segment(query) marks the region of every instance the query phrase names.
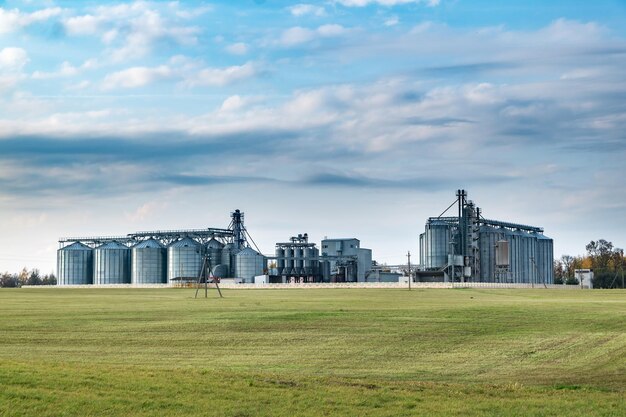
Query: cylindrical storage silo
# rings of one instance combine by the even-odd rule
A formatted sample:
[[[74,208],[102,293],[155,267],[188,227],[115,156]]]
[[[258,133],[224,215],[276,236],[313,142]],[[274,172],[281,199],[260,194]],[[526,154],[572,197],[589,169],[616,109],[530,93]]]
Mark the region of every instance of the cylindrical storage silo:
[[[193,239],[187,237],[170,244],[167,250],[168,254],[168,282],[187,281],[197,280],[202,266],[204,250],[202,245]]]
[[[226,274],[230,277],[235,277],[234,251],[235,251],[233,243],[228,243],[223,247],[222,251],[221,264],[227,268]]]
[[[553,240],[540,233],[537,233],[537,265],[539,272],[538,280],[542,283],[550,284],[554,284],[553,263]]]
[[[319,267],[319,261],[315,258],[318,258],[319,254],[319,250],[315,247],[307,247],[304,253],[305,257],[304,258],[304,267],[306,275],[318,275]]]
[[[93,250],[86,245],[79,242],[75,242],[57,251],[57,285],[84,285],[93,284]]]
[[[213,238],[207,242],[206,248],[211,268],[213,268],[218,265],[222,263],[222,252],[225,245],[214,238]]]
[[[449,246],[450,240],[450,227],[446,222],[434,220],[436,221],[430,221],[426,224],[425,237],[425,268],[430,270],[443,268],[447,265],[448,257],[450,250]]]
[[[294,260],[295,254],[295,247],[287,247],[285,250],[285,275],[289,275],[294,273],[295,259]]]
[[[154,239],[149,239],[138,243],[132,247],[131,283],[136,284],[161,284],[167,282],[167,250],[160,242]]]
[[[94,249],[94,284],[98,285],[117,284],[129,284],[131,281],[130,267],[131,255],[131,251],[127,246],[115,241],[111,241],[100,246]]]
[[[499,229],[486,225],[481,225],[479,231],[480,268],[480,281],[485,282],[494,282],[496,277],[495,271],[496,263],[496,258],[495,254],[496,248],[496,242],[504,237],[504,234]]]
[[[282,275],[284,274],[285,264],[284,255],[285,257],[285,251],[284,249],[280,247],[276,247],[275,251],[275,255],[277,259],[276,263],[277,271],[278,275]]]
[[[243,249],[236,254],[235,255],[235,264],[238,278],[242,278],[246,282],[254,282],[254,277],[263,274],[265,267],[265,258],[260,254],[251,248],[249,247]]]
[[[300,246],[299,246],[294,249],[294,266],[296,273],[296,274],[300,275],[304,274],[304,248]]]

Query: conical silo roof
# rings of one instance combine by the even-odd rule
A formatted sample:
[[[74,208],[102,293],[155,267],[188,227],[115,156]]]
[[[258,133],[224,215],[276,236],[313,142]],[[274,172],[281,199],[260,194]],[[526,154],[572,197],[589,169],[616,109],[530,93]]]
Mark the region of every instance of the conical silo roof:
[[[71,244],[60,249],[63,250],[90,250],[92,249],[88,246],[80,242],[75,242]]]
[[[129,249],[128,247],[116,241],[113,241],[105,243],[95,249]]]
[[[172,243],[169,247],[175,248],[188,247],[195,247],[202,246],[198,242],[188,237],[186,237],[182,239]]]
[[[147,240],[140,242],[133,246],[133,248],[139,249],[146,248],[164,248],[164,246],[160,242],[152,238]]]

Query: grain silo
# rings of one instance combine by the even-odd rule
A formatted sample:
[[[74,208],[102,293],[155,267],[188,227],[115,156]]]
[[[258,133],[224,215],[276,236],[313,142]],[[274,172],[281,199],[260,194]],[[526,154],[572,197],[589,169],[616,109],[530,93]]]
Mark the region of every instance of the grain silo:
[[[57,285],[87,285],[93,283],[93,250],[88,246],[79,242],[75,242],[62,248],[57,251]]]
[[[131,283],[135,284],[159,284],[167,282],[167,250],[160,242],[154,239],[149,239],[138,243],[132,247]]]
[[[130,263],[131,257],[131,252],[128,247],[116,241],[110,241],[94,249],[94,284],[98,285],[117,284],[127,284],[131,283]]]
[[[184,281],[192,281],[197,280],[202,266],[204,251],[203,246],[198,242],[188,237],[185,237],[169,245],[167,250],[168,264],[168,271],[167,278],[169,283]]]

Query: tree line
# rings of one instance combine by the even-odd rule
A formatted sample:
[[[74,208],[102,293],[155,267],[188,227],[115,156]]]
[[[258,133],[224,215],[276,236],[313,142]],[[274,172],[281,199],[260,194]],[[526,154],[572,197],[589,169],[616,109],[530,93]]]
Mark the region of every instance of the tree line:
[[[624,275],[626,268],[626,260],[623,249],[614,247],[613,243],[602,238],[597,241],[592,241],[585,246],[586,254],[579,256],[563,255],[561,258],[554,261],[554,284],[560,284],[579,285],[574,272],[577,269],[591,269],[594,273],[594,277],[592,283],[594,288],[624,288]]]
[[[57,278],[53,273],[42,275],[38,269],[27,270],[29,269],[24,268],[18,273],[13,273],[5,272],[0,274],[0,287],[11,288],[17,288],[26,285],[57,285]]]

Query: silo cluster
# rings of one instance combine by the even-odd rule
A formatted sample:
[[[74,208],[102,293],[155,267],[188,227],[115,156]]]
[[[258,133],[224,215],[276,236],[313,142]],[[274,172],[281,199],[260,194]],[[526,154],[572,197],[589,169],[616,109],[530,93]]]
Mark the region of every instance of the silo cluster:
[[[457,190],[457,199],[446,211],[458,204],[458,215],[444,217],[445,211],[439,217],[432,217],[427,220],[424,233],[419,236],[420,252],[420,267],[417,275],[425,280],[464,281],[550,284],[553,283],[553,240],[543,235],[543,228],[521,224],[485,219],[480,210],[472,201],[468,200],[466,190]],[[499,256],[496,250],[506,251],[506,256]],[[506,259],[505,263],[496,258]]]
[[[253,282],[253,277],[264,273],[266,260],[262,255],[248,247],[236,251],[232,243],[225,244],[212,237],[206,244],[187,236],[179,238],[167,245],[153,238],[137,242],[129,241],[122,243],[114,240],[90,246],[77,241],[59,249],[57,253],[58,285],[72,285],[147,284],[163,284],[197,280],[206,257],[214,276],[221,278],[234,277],[241,278],[243,282]]]

